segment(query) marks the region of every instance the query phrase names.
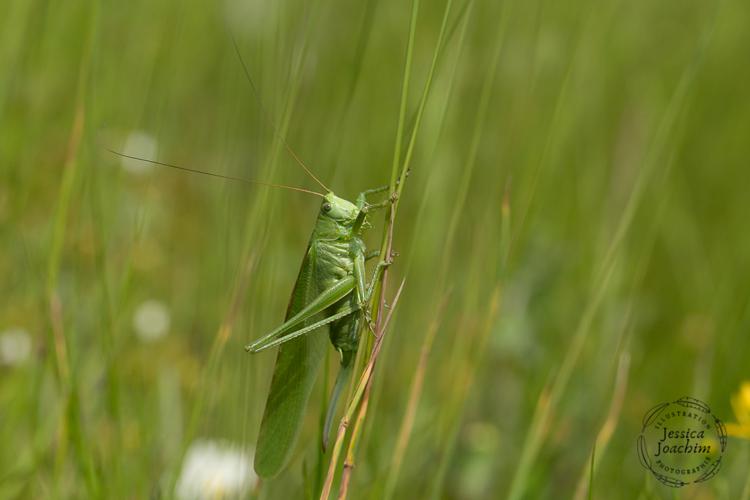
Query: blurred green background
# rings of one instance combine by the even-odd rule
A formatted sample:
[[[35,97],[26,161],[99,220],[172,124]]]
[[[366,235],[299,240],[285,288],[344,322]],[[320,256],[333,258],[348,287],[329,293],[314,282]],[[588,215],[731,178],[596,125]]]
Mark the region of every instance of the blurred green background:
[[[747,441],[731,436],[720,474],[701,485],[674,491],[659,483],[639,465],[635,444],[646,410],[688,394],[706,401],[725,422],[743,422],[739,385],[750,377],[750,232],[747,225],[750,145],[750,3],[740,1],[454,1],[397,220],[392,287],[404,276],[407,282],[378,366],[367,423],[356,459],[350,498],[585,498],[594,441],[593,498],[747,498],[750,457]],[[0,498],[132,498],[219,495],[216,489],[199,490],[205,472],[227,496],[302,497],[315,455],[324,384],[314,395],[296,459],[280,478],[258,486],[248,472],[275,354],[246,355],[241,346],[280,324],[320,202],[311,196],[178,172],[118,158],[106,148],[228,175],[315,188],[278,143],[271,121],[318,176],[347,199],[390,180],[412,5],[401,1],[84,1],[9,0],[0,7]],[[418,12],[406,121],[410,133],[446,7],[442,0],[422,3]],[[235,38],[259,91],[262,107],[246,81],[231,39]],[[366,239],[373,248],[379,244],[383,223],[378,215]],[[329,378],[339,362],[331,349]]]

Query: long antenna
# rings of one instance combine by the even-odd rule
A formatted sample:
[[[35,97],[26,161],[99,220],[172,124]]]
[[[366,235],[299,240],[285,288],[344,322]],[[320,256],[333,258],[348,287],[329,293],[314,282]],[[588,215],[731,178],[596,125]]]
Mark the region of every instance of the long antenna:
[[[252,89],[260,108],[266,119],[270,124],[274,131],[277,137],[281,140],[287,151],[293,158],[305,171],[309,176],[328,192],[332,191],[316,177],[312,172],[302,161],[287,142],[284,136],[281,135],[278,129],[263,105],[259,92],[250,74],[247,66],[242,56],[235,38],[232,33],[231,37],[235,52],[243,68],[243,71],[248,82]]]
[[[288,185],[263,182],[238,177],[222,175],[217,173],[190,168],[168,163],[139,157],[130,155],[113,150],[109,148],[104,148],[108,151],[118,156],[144,162],[188,172],[200,174],[213,177],[242,182],[244,183],[261,185],[271,187],[282,188],[316,195],[325,198],[324,194],[315,191]]]

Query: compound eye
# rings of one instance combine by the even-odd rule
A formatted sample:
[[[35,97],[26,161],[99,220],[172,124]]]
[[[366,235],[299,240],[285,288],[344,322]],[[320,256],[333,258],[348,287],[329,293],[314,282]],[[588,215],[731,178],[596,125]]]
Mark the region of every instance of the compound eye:
[[[324,212],[330,212],[332,208],[332,207],[330,203],[327,202],[323,204],[322,208]]]

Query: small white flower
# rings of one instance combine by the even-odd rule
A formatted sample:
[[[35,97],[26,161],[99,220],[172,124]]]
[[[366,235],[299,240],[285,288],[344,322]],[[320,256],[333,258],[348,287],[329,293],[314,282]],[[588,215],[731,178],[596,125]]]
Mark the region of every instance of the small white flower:
[[[176,496],[182,500],[228,498],[242,498],[257,484],[258,479],[252,469],[250,456],[237,446],[227,443],[204,440],[198,440],[191,444],[186,454],[181,472],[176,485]]]
[[[136,309],[133,318],[133,327],[138,337],[145,342],[150,342],[158,340],[164,337],[167,333],[170,326],[170,315],[168,309],[162,302],[155,300],[147,300],[139,305]]]
[[[30,357],[32,345],[31,338],[28,332],[20,328],[11,328],[0,333],[0,365],[16,366],[22,364]]]
[[[156,159],[158,148],[158,144],[155,138],[146,132],[136,130],[131,132],[126,139],[123,149],[123,154],[146,159]],[[125,157],[120,158],[123,168],[132,173],[137,174],[142,174],[149,171],[151,167],[149,163]]]

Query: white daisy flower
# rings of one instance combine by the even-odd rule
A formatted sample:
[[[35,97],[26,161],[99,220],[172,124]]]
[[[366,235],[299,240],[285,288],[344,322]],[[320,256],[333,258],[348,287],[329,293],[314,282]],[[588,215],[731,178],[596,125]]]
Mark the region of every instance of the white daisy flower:
[[[32,348],[32,344],[31,337],[26,330],[19,328],[11,328],[0,333],[0,365],[15,366],[19,365],[27,361],[30,356]]]
[[[144,131],[134,130],[128,136],[123,147],[122,154],[147,159],[156,159],[158,151],[158,141],[152,136]],[[125,157],[120,158],[122,167],[129,172],[136,174],[143,174],[149,171],[151,167],[149,163]]]
[[[162,302],[155,300],[147,300],[137,307],[133,316],[133,327],[137,336],[144,342],[152,342],[160,339],[167,335],[171,321],[169,310]]]
[[[181,472],[176,485],[176,494],[179,499],[183,500],[227,498],[243,498],[257,483],[258,479],[251,467],[251,457],[239,447],[228,443],[205,440],[198,440],[191,444],[186,454]]]

